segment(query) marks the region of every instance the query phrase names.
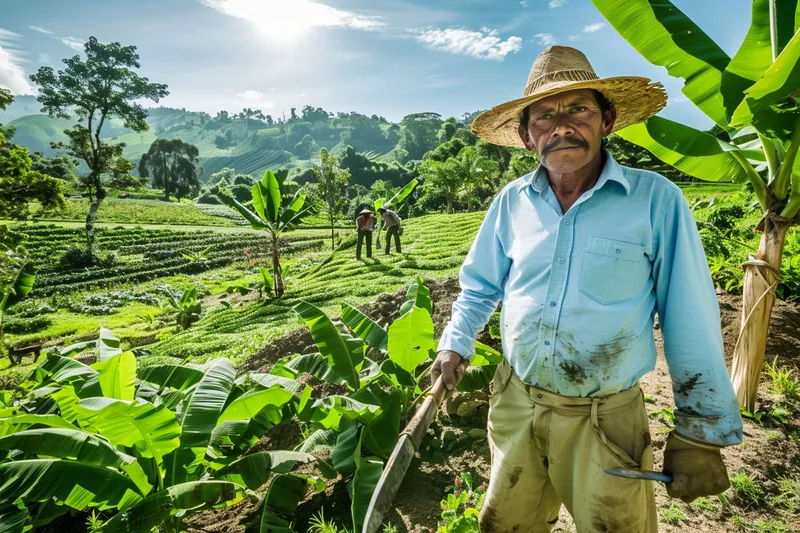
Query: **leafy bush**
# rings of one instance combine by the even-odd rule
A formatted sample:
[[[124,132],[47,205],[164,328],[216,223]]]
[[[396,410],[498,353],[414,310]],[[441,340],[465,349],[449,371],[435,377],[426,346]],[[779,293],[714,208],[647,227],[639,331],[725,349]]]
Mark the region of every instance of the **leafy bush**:
[[[159,306],[159,300],[153,295],[144,291],[125,290],[91,294],[78,301],[70,300],[68,305],[70,310],[77,313],[92,315],[107,315],[117,312],[119,308],[128,303],[137,302],[155,306]]]
[[[10,316],[3,321],[3,329],[5,333],[22,335],[37,332],[48,327],[52,324],[52,318],[47,316],[36,316],[28,318],[24,318],[16,316]]]
[[[196,204],[218,205],[222,203],[216,195],[209,192],[203,192],[196,200]]]
[[[99,267],[106,268],[114,266],[117,262],[116,255],[112,253],[99,254],[90,252],[86,247],[76,247],[70,249],[60,257],[58,262],[59,266],[65,269],[83,269],[91,267]]]
[[[5,315],[23,318],[29,318],[47,314],[55,313],[58,309],[49,303],[38,300],[23,300],[7,310]]]

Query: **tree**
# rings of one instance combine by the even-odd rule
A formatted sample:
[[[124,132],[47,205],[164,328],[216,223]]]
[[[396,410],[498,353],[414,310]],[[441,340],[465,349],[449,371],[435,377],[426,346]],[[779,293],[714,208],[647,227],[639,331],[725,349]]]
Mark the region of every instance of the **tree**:
[[[800,7],[796,1],[754,0],[752,4],[752,23],[736,54],[731,58],[697,25],[667,0],[654,7],[649,0],[593,0],[594,4],[625,39],[650,62],[667,68],[669,73],[684,80],[683,93],[720,127],[732,141],[657,116],[618,132],[621,137],[648,150],[659,159],[694,177],[709,181],[746,181],[750,183],[764,213],[758,227],[762,234],[757,256],[744,263],[745,273],[741,332],[733,355],[732,380],[740,405],[749,411],[754,412],[769,327],[769,320],[778,284],[786,231],[800,221],[800,160],[796,158],[800,144],[800,101],[797,92],[800,81],[800,32],[795,26]]]
[[[320,163],[314,167],[314,172],[318,189],[326,207],[331,229],[331,245],[334,250],[334,222],[346,209],[348,200],[347,193],[348,182],[350,178],[350,171],[339,167],[338,158],[324,147],[320,152]]]
[[[0,218],[26,219],[29,215],[29,203],[36,200],[41,206],[43,210],[49,210],[64,207],[65,203],[63,195],[62,181],[32,169],[32,161],[27,148],[14,144],[3,145],[0,141]]]
[[[403,150],[406,155],[406,159],[421,159],[426,152],[436,146],[437,133],[442,123],[440,114],[434,113],[418,113],[405,116],[401,122],[400,141],[398,145],[398,149]]]
[[[467,211],[472,211],[473,203],[474,199],[481,193],[487,193],[491,194],[495,191],[498,180],[500,176],[500,167],[499,163],[479,153],[479,150],[475,147],[469,146],[462,149],[458,155],[457,160],[460,165],[463,178],[463,189],[467,199]]]
[[[90,206],[86,221],[87,249],[90,257],[96,257],[96,242],[94,229],[98,211],[106,195],[102,177],[107,174],[116,177],[128,174],[135,167],[123,155],[124,143],[110,144],[101,140],[100,134],[105,122],[113,117],[120,118],[126,128],[139,132],[148,130],[147,113],[138,101],[145,99],[156,101],[169,94],[166,85],[153,83],[133,71],[141,67],[135,46],[124,46],[116,42],[107,44],[99,43],[95,37],[91,37],[85,45],[85,60],[78,55],[64,60],[66,68],[56,73],[52,67],[40,67],[37,73],[31,76],[31,80],[40,86],[38,100],[42,105],[42,110],[52,116],[67,118],[77,117],[79,123],[64,132],[69,140],[65,143],[53,143],[54,148],[67,150],[69,155],[86,163],[91,171],[84,181],[90,195]]]
[[[0,87],[0,109],[5,110],[13,101],[13,96],[10,91],[10,90]]]
[[[300,159],[311,159],[318,149],[319,149],[312,135],[306,134],[294,147],[293,153]]]
[[[199,160],[199,151],[196,146],[184,142],[180,139],[158,139],[152,143],[148,151],[142,155],[139,165],[139,174],[143,177],[152,177],[153,185],[159,188],[163,187],[166,201],[173,194],[178,198],[196,195],[199,190],[199,173],[197,167]]]
[[[72,159],[65,155],[49,158],[38,152],[30,154],[32,161],[32,169],[46,175],[54,177],[67,182],[72,182],[77,181],[78,176],[76,167]]]
[[[447,204],[446,213],[453,213],[453,202],[458,193],[464,185],[466,177],[463,172],[463,168],[455,158],[451,158],[444,162],[432,160],[425,161],[420,168],[420,172],[424,179],[424,189],[441,192],[445,196]]]
[[[317,213],[318,205],[305,206],[306,192],[301,187],[289,200],[283,197],[281,189],[281,183],[288,175],[288,170],[280,171],[281,181],[272,171],[267,170],[261,180],[252,186],[252,200],[255,213],[222,190],[216,192],[222,201],[239,212],[251,225],[253,229],[268,231],[272,241],[273,276],[276,297],[281,298],[284,293],[284,284],[280,259],[280,237],[284,232],[292,230],[302,223],[304,217]]]

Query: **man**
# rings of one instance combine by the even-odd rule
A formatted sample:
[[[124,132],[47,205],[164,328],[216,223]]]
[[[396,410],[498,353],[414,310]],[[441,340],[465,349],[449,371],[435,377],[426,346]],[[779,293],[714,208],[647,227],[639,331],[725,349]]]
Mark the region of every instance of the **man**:
[[[394,237],[396,252],[401,253],[400,237],[401,225],[401,219],[395,212],[389,209],[382,207],[378,210],[381,215],[383,223],[383,227],[386,231],[386,237],[385,254],[389,256],[391,245],[391,238]]]
[[[658,312],[676,403],[674,431],[668,436],[663,465],[675,478],[667,487],[669,495],[687,501],[722,492],[730,485],[720,449],[742,442],[741,418],[724,362],[718,304],[695,222],[679,189],[659,174],[620,166],[604,148],[604,136],[656,114],[667,103],[663,87],[638,77],[598,78],[585,56],[576,49],[554,46],[544,51],[535,61],[523,97],[493,108],[476,119],[472,130],[489,142],[534,150],[542,163],[536,171],[509,184],[493,202],[459,274],[462,290],[442,337],[432,373],[452,389],[463,371],[458,364],[474,355],[474,341],[501,299],[504,358],[490,386],[489,435],[492,454],[491,478],[480,520],[482,533],[551,531],[563,502],[575,521],[578,532],[657,532],[657,517],[652,482],[618,477],[603,472],[610,467],[653,469],[653,451],[639,379],[655,367],[654,316]]]
[[[356,219],[356,227],[358,235],[356,253],[356,259],[361,260],[362,241],[366,239],[366,254],[367,258],[371,258],[372,252],[372,233],[376,226],[377,222],[375,215],[372,211],[364,208]]]

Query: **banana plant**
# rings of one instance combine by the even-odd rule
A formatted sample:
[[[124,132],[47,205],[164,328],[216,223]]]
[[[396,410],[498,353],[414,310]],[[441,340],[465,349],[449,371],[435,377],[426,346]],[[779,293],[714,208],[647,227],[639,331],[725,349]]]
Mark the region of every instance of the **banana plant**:
[[[0,341],[4,338],[3,328],[3,317],[5,313],[10,307],[24,298],[32,290],[36,275],[39,268],[28,261],[22,261],[19,265],[15,276],[11,284],[3,289],[0,293]]]
[[[384,198],[379,198],[374,201],[374,212],[378,213],[379,208],[383,207],[390,209],[396,212],[402,208],[404,200],[408,197],[418,184],[418,179],[413,179],[401,189],[388,189]],[[380,247],[380,236],[382,229],[382,225],[378,224],[378,232],[376,240],[376,246]]]
[[[306,197],[305,191],[301,188],[290,198],[283,198],[281,191],[281,184],[272,171],[267,170],[261,180],[255,183],[251,189],[254,212],[228,194],[221,192],[217,193],[221,200],[227,205],[237,210],[251,225],[252,229],[263,230],[268,232],[272,241],[272,254],[275,296],[279,298],[283,296],[285,289],[280,260],[280,237],[284,232],[293,230],[302,223],[305,217],[315,214],[319,209],[319,204],[305,205]],[[287,187],[289,182],[284,182]]]
[[[309,453],[297,451],[263,451],[250,453],[253,445],[270,427],[290,421],[309,401],[312,389],[295,381],[258,373],[236,376],[231,361],[217,358],[205,365],[181,364],[156,364],[138,368],[134,354],[122,350],[116,337],[107,329],[97,343],[98,362],[89,366],[63,355],[51,354],[15,392],[5,391],[0,396],[0,524],[14,524],[8,531],[16,533],[43,527],[70,510],[97,509],[112,515],[100,530],[115,533],[149,531],[157,526],[170,533],[184,530],[182,519],[197,511],[227,506],[247,498],[257,498],[254,492],[268,483],[273,473],[286,474],[299,464],[314,463],[324,475],[334,475],[330,466],[324,465]],[[285,520],[309,488],[321,485],[316,476],[289,475],[265,500],[264,512],[272,523]],[[294,492],[289,494],[283,485],[290,484]]]
[[[192,287],[188,289],[185,289],[181,295],[180,299],[176,299],[169,289],[165,289],[162,291],[167,297],[167,302],[177,313],[176,318],[176,322],[179,327],[185,330],[200,319],[200,315],[202,311],[202,303],[197,297],[197,287]]]
[[[711,119],[723,133],[716,136],[658,116],[619,131],[621,137],[648,150],[661,160],[694,177],[709,181],[745,182],[750,184],[763,211],[763,216],[757,228],[762,234],[757,254],[742,265],[745,270],[742,322],[739,341],[733,354],[732,379],[740,405],[749,411],[754,410],[769,328],[769,318],[775,299],[775,289],[779,281],[786,231],[800,221],[800,161],[797,157],[800,141],[800,5],[799,0],[753,0],[751,24],[739,48],[732,58],[696,24],[668,0],[592,0],[595,6],[624,38],[651,63],[665,67],[670,75],[684,80],[682,93]]]

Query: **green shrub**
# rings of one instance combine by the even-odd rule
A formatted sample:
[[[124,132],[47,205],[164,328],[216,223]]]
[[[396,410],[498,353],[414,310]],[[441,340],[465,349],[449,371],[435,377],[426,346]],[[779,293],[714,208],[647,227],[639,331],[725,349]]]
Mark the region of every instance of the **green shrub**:
[[[52,318],[45,316],[36,316],[28,318],[23,318],[14,316],[10,316],[3,321],[3,329],[5,333],[23,335],[37,332],[48,327],[52,324]]]
[[[58,310],[48,303],[40,300],[22,300],[7,310],[5,314],[9,316],[15,316],[21,318],[29,318],[46,314],[54,313]]]
[[[105,268],[114,266],[117,262],[116,255],[112,253],[98,254],[92,254],[88,249],[81,247],[75,247],[70,249],[60,257],[58,262],[60,267],[67,269],[83,269],[93,267],[103,267]]]

